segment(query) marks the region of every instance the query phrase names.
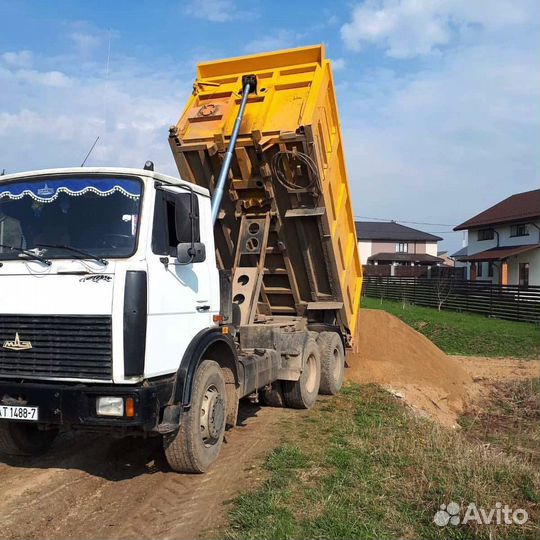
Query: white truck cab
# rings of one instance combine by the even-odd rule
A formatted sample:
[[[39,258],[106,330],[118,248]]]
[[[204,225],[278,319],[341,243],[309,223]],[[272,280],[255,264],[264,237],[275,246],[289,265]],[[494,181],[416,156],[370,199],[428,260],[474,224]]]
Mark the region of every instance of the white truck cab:
[[[186,351],[204,337],[207,344],[218,341],[233,360],[233,342],[216,323],[220,309],[220,294],[210,214],[210,198],[206,189],[148,170],[117,168],[77,168],[34,171],[0,177],[0,433],[7,449],[19,453],[38,452],[50,443],[60,426],[119,430],[123,432],[159,432],[165,406],[183,401],[172,399],[173,391],[180,395],[179,383],[193,375],[188,371]],[[186,372],[179,378],[180,364]],[[176,422],[180,410],[174,410]]]
[[[134,384],[146,379],[174,373],[189,343],[201,330],[214,326],[213,318],[220,310],[219,282],[209,217],[210,201],[207,190],[152,171],[115,168],[86,168],[46,170],[0,177],[0,342],[0,377],[64,381]],[[177,244],[191,241],[190,203],[192,199],[198,215],[195,240],[206,247],[204,264],[181,264],[176,257]],[[175,217],[185,234],[184,239],[176,236]],[[40,333],[44,329],[52,330],[56,326],[60,327],[56,335]],[[28,347],[4,345],[17,339]],[[138,306],[145,297],[148,306]],[[141,309],[136,314],[125,310]],[[130,349],[138,353],[126,356]]]

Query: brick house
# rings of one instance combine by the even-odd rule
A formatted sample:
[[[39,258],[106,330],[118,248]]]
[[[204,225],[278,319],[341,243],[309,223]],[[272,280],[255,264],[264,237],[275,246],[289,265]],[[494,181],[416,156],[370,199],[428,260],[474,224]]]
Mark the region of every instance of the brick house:
[[[470,280],[488,280],[496,284],[529,286],[534,285],[540,286],[540,189],[512,195],[454,228],[455,231],[467,230],[468,244],[465,255],[458,253],[454,255],[458,260],[469,263],[468,276]]]
[[[356,227],[361,263],[367,265],[418,266],[431,266],[443,263],[443,259],[438,257],[438,242],[443,238],[393,222],[382,222],[356,221]]]

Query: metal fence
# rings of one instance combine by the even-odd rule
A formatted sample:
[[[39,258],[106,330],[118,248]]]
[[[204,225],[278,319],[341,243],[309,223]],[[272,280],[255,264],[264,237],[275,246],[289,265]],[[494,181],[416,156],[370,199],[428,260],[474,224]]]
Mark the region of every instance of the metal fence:
[[[511,320],[538,323],[540,319],[540,287],[536,286],[523,287],[512,285],[495,285],[487,281],[470,281],[451,278],[432,279],[399,277],[376,277],[364,276],[363,295],[370,297],[403,301],[423,306],[452,310],[470,312],[482,314],[492,317]]]

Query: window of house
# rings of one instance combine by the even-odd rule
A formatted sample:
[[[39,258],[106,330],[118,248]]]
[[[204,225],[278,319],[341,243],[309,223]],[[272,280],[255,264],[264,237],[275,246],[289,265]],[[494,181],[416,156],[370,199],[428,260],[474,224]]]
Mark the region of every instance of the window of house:
[[[477,237],[478,241],[491,240],[494,238],[494,229],[490,228],[485,228],[487,229],[482,229],[478,230],[477,235]]]
[[[489,262],[488,265],[488,277],[493,277],[494,275],[494,264],[493,262]]]
[[[529,283],[529,263],[520,263],[519,266],[519,285],[524,287],[528,287]]]
[[[477,265],[477,277],[482,277],[483,273],[483,262],[478,262]]]
[[[396,244],[396,252],[401,253],[407,253],[408,251],[408,243],[404,242],[400,242]]]
[[[528,225],[526,224],[517,224],[511,226],[511,232],[510,236],[512,237],[527,236],[529,235]]]

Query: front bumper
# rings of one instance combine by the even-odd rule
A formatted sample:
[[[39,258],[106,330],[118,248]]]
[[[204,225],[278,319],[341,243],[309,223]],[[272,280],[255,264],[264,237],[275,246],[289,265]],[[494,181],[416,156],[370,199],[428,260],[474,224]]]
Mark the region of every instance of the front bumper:
[[[160,418],[161,410],[169,401],[173,388],[173,378],[168,378],[147,382],[139,386],[75,385],[33,382],[21,382],[0,380],[0,405],[30,406],[39,408],[39,423],[44,424],[72,427],[103,428],[116,428],[126,431],[156,431]],[[132,397],[135,402],[135,416],[130,418],[126,417],[99,417],[96,413],[96,400],[97,396],[113,396]]]

